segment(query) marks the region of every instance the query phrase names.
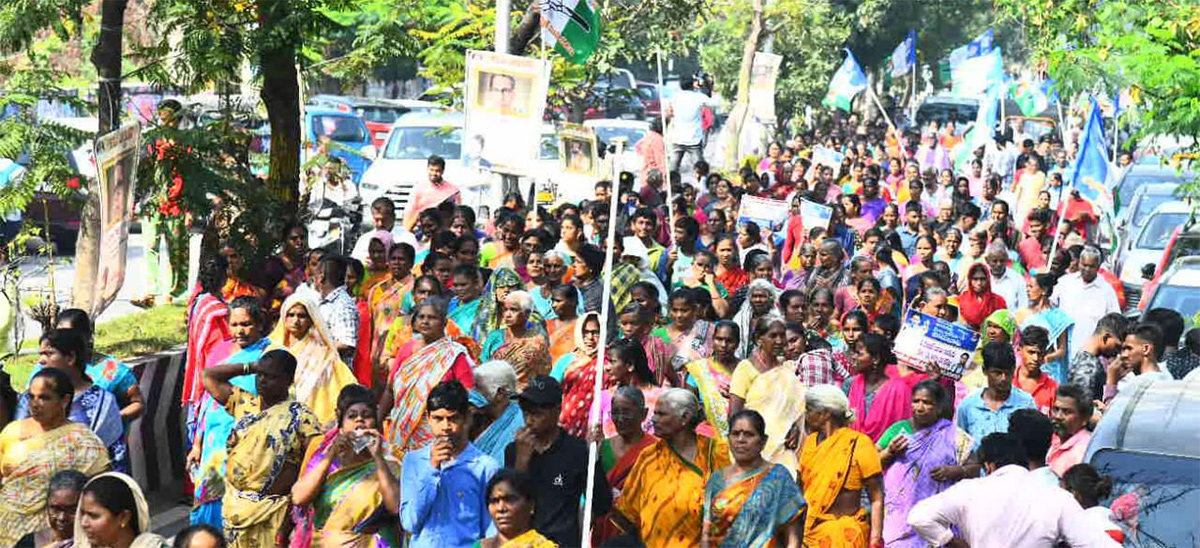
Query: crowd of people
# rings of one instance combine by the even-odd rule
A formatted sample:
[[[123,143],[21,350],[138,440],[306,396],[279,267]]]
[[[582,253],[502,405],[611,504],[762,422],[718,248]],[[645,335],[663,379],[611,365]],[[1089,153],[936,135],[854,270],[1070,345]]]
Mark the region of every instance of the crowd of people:
[[[686,173],[657,171],[596,183],[593,201],[532,205],[511,194],[489,219],[475,217],[435,156],[401,223],[388,197],[369,204],[375,229],[362,236],[348,257],[308,247],[304,225],[288,225],[276,254],[249,261],[230,245],[202,265],[188,308],[188,349],[183,383],[193,527],[175,538],[175,546],[283,546],[542,547],[591,545],[745,547],[1114,546],[1137,521],[1136,494],[1119,492],[1083,459],[1092,429],[1114,397],[1152,379],[1181,378],[1199,363],[1200,335],[1172,310],[1150,310],[1136,323],[1121,315],[1123,295],[1094,242],[1098,211],[1063,183],[1071,144],[1005,132],[956,171],[947,152],[960,140],[950,124],[909,136],[849,118],[776,142],[734,174],[713,173],[702,158]],[[153,534],[141,489],[129,476],[125,428],[145,404],[128,366],[93,350],[91,321],[83,311],[69,310],[41,338],[40,365],[0,441],[0,545],[149,547],[165,543]],[[978,330],[982,340],[959,378],[930,364],[899,361],[892,348],[908,309]],[[774,197],[793,206],[783,227],[739,221],[739,204],[745,196]],[[800,215],[801,199],[831,207],[827,225]],[[813,162],[817,145],[845,154],[840,166]],[[688,141],[671,162],[704,154]]]

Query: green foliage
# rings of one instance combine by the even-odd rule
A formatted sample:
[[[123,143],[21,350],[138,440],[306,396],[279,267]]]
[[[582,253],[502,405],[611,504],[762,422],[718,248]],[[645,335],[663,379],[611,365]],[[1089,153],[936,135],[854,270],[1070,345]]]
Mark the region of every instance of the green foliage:
[[[78,22],[82,20],[82,9],[89,4],[91,0],[6,0],[0,4],[0,53],[20,51],[29,48],[43,30],[50,29],[60,39],[65,40],[78,31]]]
[[[1187,0],[1070,0],[1051,2],[1031,2],[1019,0],[996,0],[998,12],[1023,24],[1036,55],[1045,60],[1049,74],[1058,81],[1064,97],[1084,92],[1115,95],[1122,89],[1132,89],[1140,115],[1137,136],[1168,135],[1191,137],[1194,141],[1193,151],[1200,149],[1200,4]],[[1200,185],[1194,183],[1185,187],[1185,193],[1200,197]]]

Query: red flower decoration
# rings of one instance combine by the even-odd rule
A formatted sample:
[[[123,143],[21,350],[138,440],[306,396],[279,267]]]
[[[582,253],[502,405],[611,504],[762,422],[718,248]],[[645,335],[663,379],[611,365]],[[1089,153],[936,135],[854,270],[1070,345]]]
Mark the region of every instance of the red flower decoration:
[[[73,177],[68,179],[65,184],[68,188],[75,189],[80,189],[80,181],[78,177]]]

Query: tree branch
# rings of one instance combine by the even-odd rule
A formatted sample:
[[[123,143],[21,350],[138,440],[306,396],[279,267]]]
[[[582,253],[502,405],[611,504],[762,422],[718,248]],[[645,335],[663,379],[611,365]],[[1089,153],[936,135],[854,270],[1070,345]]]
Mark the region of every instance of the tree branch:
[[[540,28],[540,18],[539,5],[537,0],[532,0],[527,8],[520,22],[510,37],[508,54],[518,55],[522,55],[537,35]]]

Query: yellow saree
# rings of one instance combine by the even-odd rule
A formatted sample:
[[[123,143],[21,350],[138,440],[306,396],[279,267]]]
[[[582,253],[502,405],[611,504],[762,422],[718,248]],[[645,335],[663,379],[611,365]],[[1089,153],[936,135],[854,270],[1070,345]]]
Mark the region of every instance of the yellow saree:
[[[283,470],[290,467],[298,468],[310,440],[321,433],[316,417],[306,406],[294,401],[287,401],[273,406],[260,413],[253,413],[252,408],[257,407],[257,398],[239,398],[235,388],[231,403],[230,415],[239,417],[229,436],[228,445],[228,467],[223,505],[225,536],[231,548],[263,548],[276,546],[276,535],[287,514],[290,497],[286,494],[278,495],[268,494]]]
[[[285,327],[286,319],[281,319],[268,338],[272,345],[267,349],[284,348],[296,357],[297,363],[293,387],[296,400],[305,405],[316,415],[321,425],[330,426],[336,419],[336,407],[338,395],[344,387],[357,382],[351,370],[340,358],[333,340],[320,314],[318,305],[304,294],[293,294],[283,304],[281,311],[285,318],[289,310],[298,305],[306,308],[312,324],[304,338],[298,339]]]
[[[809,507],[807,514],[804,543],[808,548],[865,548],[868,544],[870,528],[866,511],[861,508],[853,515],[838,516],[829,512],[839,493],[844,490],[856,491],[864,488],[866,479],[882,473],[881,461],[874,444],[869,437],[848,427],[841,427],[825,440],[818,441],[818,433],[809,434],[802,448],[800,476],[805,498]]]
[[[792,426],[803,417],[805,410],[804,397],[805,387],[794,374],[795,369],[780,365],[754,378],[745,399],[745,408],[759,412],[765,418],[767,439],[762,455],[765,460],[782,465],[795,478],[799,465],[796,452],[785,447],[786,437]]]
[[[728,434],[728,400],[731,372],[713,358],[706,358],[692,361],[685,366],[690,381],[695,384],[701,400],[707,423],[711,428],[714,438],[722,442],[726,442]]]
[[[101,440],[84,425],[70,422],[47,432],[32,418],[9,423],[0,434],[0,524],[0,546],[14,546],[23,536],[49,527],[45,510],[49,480],[56,473],[63,470],[76,470],[91,476],[107,470],[110,464],[107,450]]]
[[[703,436],[698,436],[695,462],[686,461],[664,440],[659,440],[641,452],[613,508],[636,527],[643,545],[657,548],[698,546],[701,540],[704,490],[710,476],[731,463],[727,445]]]
[[[323,548],[373,548],[377,546],[402,546],[394,526],[386,527],[389,523],[378,481],[376,465],[372,459],[355,465],[343,467],[336,460],[328,471],[320,493],[305,516],[312,534],[307,545]],[[337,434],[337,430],[333,430],[324,436],[311,442],[306,453],[302,473],[315,466],[324,458]],[[387,463],[394,477],[399,477],[399,463],[388,458]]]

